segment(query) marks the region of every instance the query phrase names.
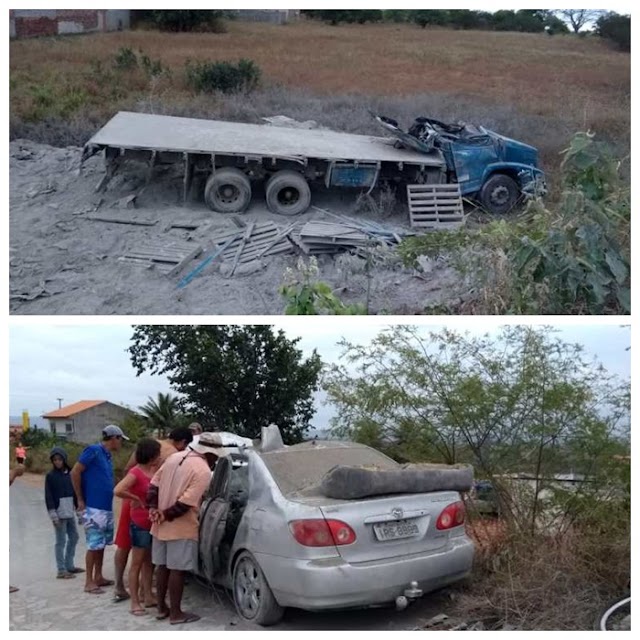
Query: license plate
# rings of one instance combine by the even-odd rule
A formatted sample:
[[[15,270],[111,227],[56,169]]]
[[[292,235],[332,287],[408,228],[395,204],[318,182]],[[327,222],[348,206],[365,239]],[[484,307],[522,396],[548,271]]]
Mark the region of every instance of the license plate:
[[[417,523],[404,520],[400,521],[374,524],[374,531],[378,540],[383,541],[393,540],[411,537],[415,536],[419,534],[419,529]]]

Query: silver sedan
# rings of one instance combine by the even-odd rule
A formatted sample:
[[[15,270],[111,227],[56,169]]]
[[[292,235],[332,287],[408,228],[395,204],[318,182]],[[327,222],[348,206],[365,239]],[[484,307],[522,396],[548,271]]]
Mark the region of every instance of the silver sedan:
[[[313,441],[292,446],[245,450],[247,465],[234,466],[229,458],[220,458],[200,512],[200,540],[196,572],[209,583],[222,585],[231,590],[239,614],[246,620],[265,626],[277,623],[288,606],[316,611],[377,606],[395,602],[397,608],[403,608],[424,594],[465,577],[471,570],[474,548],[464,529],[464,507],[457,492],[446,491],[418,494],[385,495],[353,500],[330,499],[320,494],[319,487],[322,477],[336,465],[367,466],[382,469],[398,469],[397,463],[374,449],[355,443],[332,441]]]

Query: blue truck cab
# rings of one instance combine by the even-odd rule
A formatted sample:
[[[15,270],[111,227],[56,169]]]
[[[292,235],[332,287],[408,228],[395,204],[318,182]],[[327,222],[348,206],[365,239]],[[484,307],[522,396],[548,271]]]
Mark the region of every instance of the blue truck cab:
[[[486,210],[495,214],[505,214],[511,211],[524,196],[544,195],[546,188],[544,172],[539,167],[538,151],[535,147],[499,134],[482,127],[465,123],[449,124],[430,118],[417,118],[407,133],[402,131],[395,120],[377,115],[378,122],[395,136],[402,145],[429,154],[441,152],[446,163],[446,181],[459,183],[462,195],[476,201]]]

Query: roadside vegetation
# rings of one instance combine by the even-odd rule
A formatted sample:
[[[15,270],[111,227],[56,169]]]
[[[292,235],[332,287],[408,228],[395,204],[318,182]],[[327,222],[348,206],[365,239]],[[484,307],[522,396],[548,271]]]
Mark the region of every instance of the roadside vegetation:
[[[475,337],[449,330],[426,333],[415,327],[396,327],[383,331],[368,345],[343,343],[342,363],[326,370],[323,387],[337,410],[333,433],[379,448],[401,462],[472,463],[476,479],[491,482],[496,517],[487,519],[474,510],[474,502],[468,502],[468,530],[478,545],[476,568],[468,587],[458,594],[454,607],[464,620],[484,620],[488,627],[509,624],[520,629],[590,629],[601,605],[625,590],[630,572],[630,387],[597,363],[585,359],[581,347],[561,341],[550,328],[510,326],[495,338]],[[576,484],[559,484],[557,476],[578,479]],[[529,481],[514,479],[525,474]]]

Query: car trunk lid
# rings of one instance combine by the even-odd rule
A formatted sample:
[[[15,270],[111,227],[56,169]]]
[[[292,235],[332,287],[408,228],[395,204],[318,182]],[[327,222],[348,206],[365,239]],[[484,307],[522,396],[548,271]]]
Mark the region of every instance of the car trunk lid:
[[[337,546],[338,552],[348,562],[356,563],[387,559],[419,553],[434,552],[446,546],[450,536],[450,530],[437,530],[436,525],[438,517],[445,507],[461,499],[457,492],[446,491],[427,494],[405,494],[346,501],[331,501],[331,504],[320,505],[320,509],[326,520],[339,520],[350,526],[356,534],[356,540],[350,544]]]

